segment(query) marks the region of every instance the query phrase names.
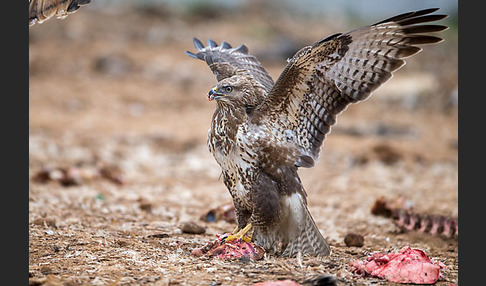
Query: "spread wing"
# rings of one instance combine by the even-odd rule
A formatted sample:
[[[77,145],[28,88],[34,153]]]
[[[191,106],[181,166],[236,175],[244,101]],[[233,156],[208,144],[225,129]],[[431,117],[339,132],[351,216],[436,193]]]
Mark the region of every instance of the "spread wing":
[[[55,15],[58,19],[62,19],[73,13],[78,10],[80,6],[89,4],[92,0],[29,0],[29,27],[37,23],[41,23]]]
[[[266,92],[270,91],[274,84],[273,80],[257,59],[252,55],[248,55],[248,49],[244,44],[234,48],[229,44],[223,41],[219,47],[213,40],[208,40],[208,45],[206,48],[196,37],[193,40],[195,48],[199,51],[195,54],[186,50],[186,54],[193,58],[205,61],[212,71],[216,76],[218,81],[232,76],[238,74],[244,74],[252,76],[265,90]]]
[[[437,25],[421,24],[446,18],[446,15],[429,15],[439,9],[429,9],[402,14],[347,33],[333,35],[302,49],[291,58],[269,94],[253,114],[252,123],[269,125],[275,135],[286,141],[295,143],[303,151],[296,166],[311,167],[318,158],[321,146],[331,128],[336,122],[336,117],[352,103],[356,103],[367,99],[375,89],[392,77],[392,73],[402,67],[405,63],[404,59],[422,51],[415,45],[439,43],[443,39],[425,33],[444,31],[448,27]]]

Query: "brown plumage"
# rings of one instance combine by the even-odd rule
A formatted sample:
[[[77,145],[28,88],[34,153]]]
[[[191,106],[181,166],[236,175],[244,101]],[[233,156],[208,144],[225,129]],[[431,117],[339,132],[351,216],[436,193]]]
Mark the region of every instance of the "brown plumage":
[[[63,19],[69,15],[77,11],[81,6],[89,4],[92,0],[29,0],[29,26],[32,26],[36,23],[41,23],[49,19],[55,15],[59,19]]]
[[[270,253],[292,257],[297,255],[326,256],[330,254],[330,248],[321,234],[307,208],[306,194],[297,172],[299,167],[312,167],[318,158],[322,144],[339,114],[350,104],[366,100],[375,89],[392,77],[392,73],[405,65],[404,59],[422,51],[415,45],[439,43],[443,39],[426,34],[443,31],[448,27],[423,23],[443,19],[447,16],[430,14],[439,9],[428,9],[420,11],[405,13],[347,33],[333,35],[301,49],[291,59],[275,83],[255,57],[249,54],[245,45],[234,48],[224,42],[219,46],[210,40],[206,48],[198,39],[193,40],[198,53],[185,52],[191,57],[205,61],[219,81],[208,95],[210,100],[216,99],[216,108],[208,135],[208,146],[222,170],[225,185],[233,197],[239,229],[253,228],[252,239]]]

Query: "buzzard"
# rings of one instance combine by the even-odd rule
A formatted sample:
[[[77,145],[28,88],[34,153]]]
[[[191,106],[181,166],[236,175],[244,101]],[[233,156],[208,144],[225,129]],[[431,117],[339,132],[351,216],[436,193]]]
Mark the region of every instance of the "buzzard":
[[[41,23],[55,15],[59,19],[63,19],[69,15],[77,11],[81,6],[89,4],[92,0],[29,0],[29,26],[33,26],[35,23]]]
[[[197,38],[193,40],[198,53],[186,52],[190,57],[205,61],[219,81],[207,94],[209,101],[216,101],[216,107],[208,134],[207,142],[210,151],[221,168],[224,182],[233,199],[237,217],[237,227],[226,240],[243,239],[248,231],[252,228],[252,240],[271,254],[290,257],[299,255],[328,256],[331,250],[315,223],[307,207],[307,195],[298,174],[298,167],[311,168],[318,159],[323,142],[335,123],[338,115],[350,104],[366,100],[375,89],[392,77],[393,73],[405,64],[404,59],[422,51],[417,45],[439,43],[443,39],[428,34],[447,30],[445,26],[427,23],[443,19],[446,15],[430,14],[439,9],[433,8],[403,14],[345,33],[334,34],[300,50],[290,59],[275,83],[256,57],[248,54],[248,49],[244,44],[234,48],[224,41],[220,46],[210,39],[205,47]]]

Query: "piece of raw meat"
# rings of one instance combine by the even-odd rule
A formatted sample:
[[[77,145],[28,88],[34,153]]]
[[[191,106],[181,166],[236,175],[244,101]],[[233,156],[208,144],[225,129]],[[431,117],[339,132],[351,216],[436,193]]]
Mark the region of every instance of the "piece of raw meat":
[[[359,275],[366,276],[370,276],[382,278],[392,282],[403,283],[426,284],[433,284],[439,280],[442,276],[439,270],[445,268],[444,264],[440,262],[436,262],[429,258],[423,250],[417,249],[413,249],[407,246],[402,248],[398,253],[376,253],[369,255],[366,261],[353,261],[350,263],[351,271]]]
[[[258,260],[264,257],[265,252],[263,248],[251,242],[247,242],[243,240],[225,241],[223,243],[223,239],[232,234],[217,234],[217,240],[209,242],[204,246],[200,248],[197,248],[192,251],[192,254],[196,256],[201,256],[205,255],[210,257],[214,257],[222,259],[231,260],[246,258],[249,259]]]

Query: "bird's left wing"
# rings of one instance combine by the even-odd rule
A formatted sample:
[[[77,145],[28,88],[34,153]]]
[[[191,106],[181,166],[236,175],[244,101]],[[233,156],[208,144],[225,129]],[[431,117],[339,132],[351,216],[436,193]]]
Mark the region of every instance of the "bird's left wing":
[[[219,47],[216,42],[208,39],[208,45],[206,48],[196,37],[193,40],[194,45],[198,51],[197,53],[186,51],[186,54],[193,58],[205,61],[212,71],[216,76],[218,81],[232,76],[238,74],[245,74],[250,76],[259,83],[262,88],[268,93],[275,83],[271,77],[255,56],[248,54],[248,49],[244,44],[234,48],[229,44],[223,41]]]
[[[73,13],[78,10],[81,6],[89,4],[92,0],[29,0],[29,27],[37,23],[41,23],[49,19],[55,15],[57,18],[62,19]]]
[[[349,104],[359,102],[368,98],[375,89],[392,77],[392,73],[402,67],[405,63],[403,59],[422,51],[415,45],[438,43],[443,39],[424,33],[444,31],[447,27],[438,25],[420,24],[443,19],[446,15],[429,14],[439,9],[428,9],[420,11],[405,13],[347,33],[333,35],[300,50],[295,56],[288,60],[287,66],[262,104],[258,106],[252,115],[252,122],[256,124],[267,124],[274,134],[282,140],[297,145],[303,154],[295,164],[302,167],[311,167],[318,158],[321,146],[331,128],[336,122],[336,118]]]

